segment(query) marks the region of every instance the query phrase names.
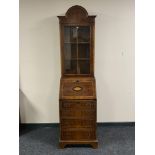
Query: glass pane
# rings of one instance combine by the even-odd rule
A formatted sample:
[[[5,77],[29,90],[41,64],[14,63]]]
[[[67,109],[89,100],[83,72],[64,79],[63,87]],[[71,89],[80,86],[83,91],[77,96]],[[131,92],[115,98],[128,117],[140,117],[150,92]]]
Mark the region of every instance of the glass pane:
[[[65,73],[68,74],[76,74],[77,72],[77,60],[65,60],[64,67]]]
[[[75,44],[65,43],[64,46],[64,54],[65,60],[69,60],[77,58],[77,45]]]
[[[78,45],[78,58],[87,58],[87,60],[90,56],[90,44],[88,43],[85,44],[83,43],[79,44]]]
[[[89,74],[90,72],[90,61],[88,60],[79,60],[78,65],[78,70],[79,74]]]
[[[90,34],[90,27],[88,26],[64,26],[64,70],[65,74],[89,74],[90,72]]]
[[[64,41],[67,42],[77,42],[77,41],[78,31],[77,33],[78,29],[74,26],[65,26],[64,29]]]
[[[90,40],[90,27],[88,26],[80,26],[78,29],[78,42],[89,42]]]

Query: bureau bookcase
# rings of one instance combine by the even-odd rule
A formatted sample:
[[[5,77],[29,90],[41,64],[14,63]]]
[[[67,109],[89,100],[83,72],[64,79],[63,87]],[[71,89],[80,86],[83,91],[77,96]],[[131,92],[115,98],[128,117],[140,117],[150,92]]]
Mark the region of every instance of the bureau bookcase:
[[[58,16],[59,20],[60,31],[61,63],[61,75],[60,84],[59,103],[60,125],[60,138],[59,142],[60,148],[64,148],[67,144],[90,144],[93,148],[97,148],[98,144],[96,133],[97,108],[96,87],[94,73],[94,44],[95,22],[95,16],[89,16],[86,10],[82,6],[75,5],[68,9],[65,16]]]

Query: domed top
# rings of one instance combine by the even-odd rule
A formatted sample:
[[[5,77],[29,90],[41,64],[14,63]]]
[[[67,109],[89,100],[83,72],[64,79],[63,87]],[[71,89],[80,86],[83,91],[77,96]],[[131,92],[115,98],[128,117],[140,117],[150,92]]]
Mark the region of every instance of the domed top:
[[[77,5],[70,7],[67,11],[65,15],[66,16],[56,16],[59,18],[59,22],[61,23],[74,24],[83,24],[94,23],[94,20],[96,16],[94,15],[89,16],[87,11],[86,10],[86,9],[81,6]]]
[[[65,15],[67,18],[73,18],[71,17],[76,18],[74,17],[79,18],[81,17],[82,18],[87,18],[88,17],[88,13],[85,8],[81,7],[83,6],[76,5],[71,7],[67,10],[67,11]]]

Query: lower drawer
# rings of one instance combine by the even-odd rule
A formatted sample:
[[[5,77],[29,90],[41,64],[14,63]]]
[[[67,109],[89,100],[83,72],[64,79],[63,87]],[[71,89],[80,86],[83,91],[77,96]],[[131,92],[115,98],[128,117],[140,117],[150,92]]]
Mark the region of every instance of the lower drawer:
[[[85,119],[61,119],[61,128],[65,128],[63,129],[68,128],[77,128],[75,127],[79,128],[81,127],[88,128],[96,128],[96,121],[94,119],[90,120],[89,118],[89,120]]]
[[[94,130],[86,129],[82,130],[78,129],[76,130],[65,130],[61,131],[61,139],[64,140],[91,140],[96,139],[96,135]]]

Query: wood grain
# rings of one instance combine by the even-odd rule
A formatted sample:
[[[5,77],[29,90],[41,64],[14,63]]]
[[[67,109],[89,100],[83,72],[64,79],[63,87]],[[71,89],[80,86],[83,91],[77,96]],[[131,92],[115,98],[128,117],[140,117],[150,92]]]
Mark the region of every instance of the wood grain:
[[[95,16],[89,16],[85,8],[80,6],[76,5],[67,10],[65,16],[58,16],[59,20],[60,28],[60,36],[61,58],[61,78],[60,82],[59,103],[60,137],[59,144],[60,148],[64,148],[66,145],[73,144],[90,144],[93,148],[97,148],[98,144],[96,132],[97,108],[96,90],[96,86],[94,74],[94,52]],[[89,44],[89,58],[85,59],[89,62],[88,70],[87,74],[82,74],[79,69],[77,65],[77,71],[74,70],[73,73],[65,72],[65,59],[64,44],[69,42],[65,42],[64,37],[64,26],[88,26],[90,31],[90,36],[87,37],[89,41],[87,47]],[[74,57],[76,51],[74,47],[72,53],[73,51]],[[84,49],[80,49],[85,52],[85,47]],[[77,61],[79,59],[77,56]]]

